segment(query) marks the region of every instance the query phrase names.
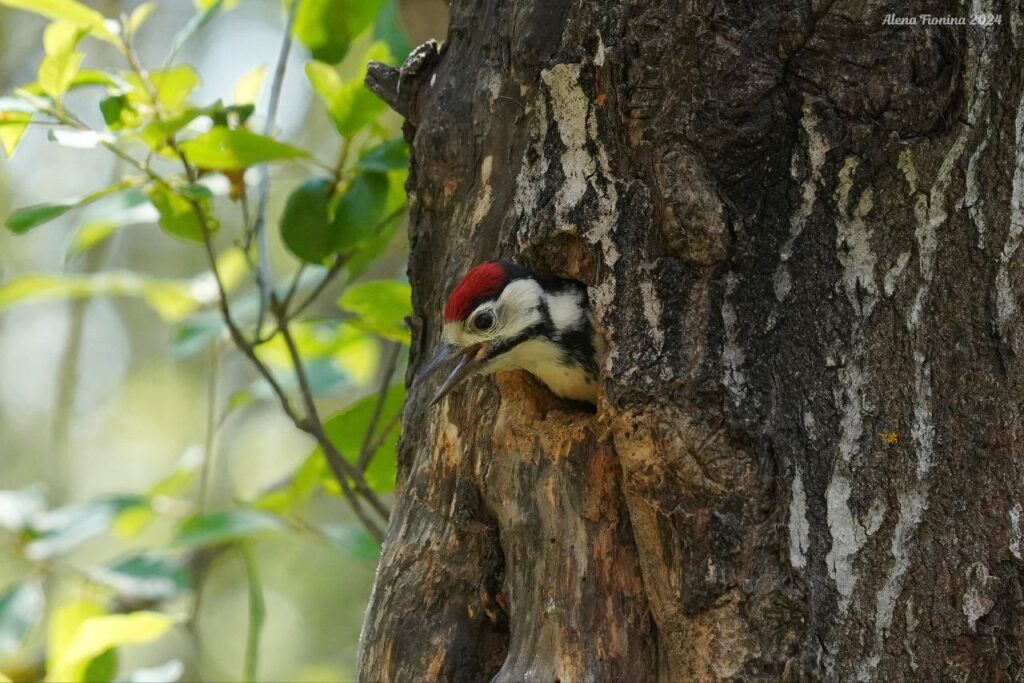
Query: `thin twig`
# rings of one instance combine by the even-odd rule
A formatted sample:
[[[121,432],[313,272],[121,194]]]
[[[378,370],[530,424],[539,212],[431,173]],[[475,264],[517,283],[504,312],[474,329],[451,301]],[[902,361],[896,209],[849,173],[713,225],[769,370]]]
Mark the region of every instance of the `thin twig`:
[[[256,278],[260,294],[260,303],[256,330],[262,329],[265,313],[272,291],[269,255],[266,232],[266,213],[269,194],[270,180],[268,165],[264,164],[259,167],[259,178],[257,190],[256,213],[252,228],[257,247],[259,263]],[[267,117],[264,124],[263,135],[270,135],[273,131],[280,101],[282,88],[292,41],[292,31],[300,0],[291,0],[287,13],[286,24],[271,86]]]
[[[312,390],[309,384],[298,348],[287,324],[281,324],[281,332],[296,374],[301,396],[307,412],[307,419],[301,428],[315,438],[326,455],[329,464],[343,490],[348,489],[347,479],[351,478],[356,490],[363,496],[374,510],[385,520],[389,518],[390,512],[368,485],[360,472],[353,467],[338,450],[327,436],[317,410]],[[276,299],[272,296],[271,309],[281,322],[283,314]],[[350,502],[357,514],[366,522],[356,498],[352,495]],[[384,535],[375,529],[376,534],[381,541]]]
[[[289,321],[295,318],[299,315],[320,296],[324,290],[338,274],[344,266],[347,261],[347,257],[340,255],[334,260],[328,270],[311,292],[292,312],[288,312],[286,317]]]
[[[376,451],[369,448],[374,439],[375,433],[383,411],[390,385],[396,370],[401,344],[397,342],[390,342],[385,353],[385,365],[373,412],[365,430],[359,454],[358,467],[361,472],[365,472],[372,456]]]
[[[281,404],[283,410],[294,424],[299,425],[305,421],[294,409],[287,395],[268,367],[256,356],[253,344],[249,343],[233,318],[228,302],[227,293],[220,273],[212,243],[212,236],[203,209],[195,199],[187,198],[199,223],[208,263],[218,289],[218,304],[223,319],[234,344],[253,365],[269,385]]]
[[[283,300],[282,305],[283,309],[287,311],[297,291],[299,283],[306,268],[306,263],[302,263],[297,270],[295,275]]]

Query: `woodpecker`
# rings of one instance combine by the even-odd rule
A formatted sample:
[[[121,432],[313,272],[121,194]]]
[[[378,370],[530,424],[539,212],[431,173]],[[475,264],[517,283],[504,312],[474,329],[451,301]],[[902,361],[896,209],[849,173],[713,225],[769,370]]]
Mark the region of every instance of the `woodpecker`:
[[[469,377],[519,369],[529,371],[559,397],[596,404],[598,389],[598,364],[605,351],[605,343],[597,331],[584,284],[574,280],[541,276],[524,267],[509,262],[493,261],[478,264],[469,270],[452,290],[443,309],[442,347],[420,373],[417,382],[425,380],[450,361],[457,361],[431,401],[432,406]]]

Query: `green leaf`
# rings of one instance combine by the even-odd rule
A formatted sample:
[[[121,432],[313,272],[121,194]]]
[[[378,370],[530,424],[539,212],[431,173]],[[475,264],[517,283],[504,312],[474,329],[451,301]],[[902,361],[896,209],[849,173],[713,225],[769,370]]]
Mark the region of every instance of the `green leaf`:
[[[47,621],[46,650],[46,667],[49,680],[73,683],[85,680],[85,673],[89,662],[61,665],[65,653],[80,627],[87,619],[105,614],[106,610],[97,601],[83,598],[68,598],[55,605]]]
[[[82,677],[82,681],[89,683],[113,683],[119,664],[118,652],[115,648],[111,648],[86,661]]]
[[[399,213],[387,221],[360,246],[359,250],[350,257],[345,266],[350,278],[358,277],[367,271],[387,249],[393,240],[395,235],[403,224],[404,213]]]
[[[315,59],[333,64],[340,62],[345,56],[353,40],[357,36],[373,22],[384,0],[303,0],[299,5],[293,29],[294,36],[309,49]]]
[[[135,8],[132,12],[127,23],[127,32],[129,36],[134,36],[139,29],[150,17],[157,7],[157,0],[150,0]]]
[[[93,659],[116,647],[132,644],[142,644],[151,642],[161,637],[175,624],[175,620],[167,615],[150,611],[140,611],[127,614],[117,614],[98,616],[87,619],[80,625],[63,654],[59,668],[70,666]]]
[[[365,86],[361,75],[347,82],[343,82],[335,69],[328,64],[318,61],[312,61],[306,65],[306,73],[311,85],[327,106],[328,112],[338,131],[344,137],[351,137],[379,115],[385,108],[384,103],[373,95]],[[372,59],[378,61],[390,61],[390,55],[386,46],[382,41],[372,44],[364,56],[364,62]]]
[[[186,65],[180,65],[169,69],[150,71],[149,78],[156,92],[157,99],[166,114],[173,115],[180,111],[187,102],[190,95],[200,82],[200,77],[193,67]]]
[[[200,77],[193,67],[186,65],[179,65],[163,69],[148,71],[149,88],[134,72],[123,73],[123,90],[133,105],[159,106],[164,117],[173,117],[184,109],[192,92],[200,84]]]
[[[119,39],[107,28],[103,15],[98,12],[75,0],[0,0],[0,5],[29,12],[35,13],[54,21],[64,20],[86,30],[94,37],[115,44],[119,44]]]
[[[109,529],[119,515],[131,510],[148,506],[147,500],[140,496],[123,495],[106,497],[53,510],[36,516],[32,521],[33,540],[25,546],[25,555],[32,559],[37,560],[47,559],[66,553],[87,540]]]
[[[38,83],[43,92],[48,95],[55,101],[59,101],[70,86],[79,68],[84,55],[74,50],[83,34],[83,29],[74,23],[66,20],[58,20],[48,25],[44,32],[44,57],[41,61],[38,70]]]
[[[185,520],[172,542],[172,547],[185,548],[194,548],[233,542],[286,530],[287,526],[278,518],[253,510],[236,509],[228,511],[197,515]]]
[[[125,296],[141,298],[167,321],[174,322],[180,321],[196,310],[200,303],[196,298],[188,281],[160,280],[125,272],[106,272],[85,276],[64,276],[33,274],[16,277],[0,286],[0,310],[14,304],[33,299],[53,300],[87,298],[97,296]]]
[[[363,438],[378,399],[376,393],[354,403],[324,422],[324,429],[329,439],[348,460],[354,464],[358,462]],[[365,475],[368,484],[376,491],[386,492],[394,489],[396,466],[396,452],[399,430],[394,428],[373,455]],[[378,429],[384,427],[401,411],[405,396],[405,385],[397,384],[387,390],[384,406],[378,424]],[[318,447],[310,457],[324,461],[323,451]],[[333,478],[325,464],[322,470],[325,481],[330,482]]]
[[[222,0],[193,0],[193,3],[196,9],[200,11],[206,11],[215,6],[223,3],[224,5],[224,9],[233,9],[237,4],[238,0],[228,0],[225,2]]]
[[[181,143],[180,147],[192,163],[200,168],[216,170],[236,170],[266,162],[292,159],[305,156],[305,153],[289,145],[243,129],[232,130],[222,127],[216,127],[201,136]]]
[[[0,114],[0,146],[7,158],[11,158],[32,119],[32,113],[21,112],[3,111]]]
[[[163,600],[171,598],[190,590],[191,583],[187,569],[181,560],[165,555],[150,552],[130,557],[109,565],[94,569],[91,573],[91,577],[115,590],[120,596],[138,600]]]
[[[347,252],[358,248],[368,241],[377,231],[379,223],[384,216],[386,198],[388,191],[388,177],[380,173],[360,173],[353,180],[343,195],[339,199],[334,213],[333,230],[336,237],[335,250],[341,252]]]
[[[356,315],[357,319],[351,322],[361,328],[378,334],[386,338],[409,344],[410,333],[404,319],[412,313],[411,300],[411,289],[408,283],[395,280],[377,280],[364,282],[349,286],[343,292],[338,302],[340,308]]]
[[[172,137],[198,117],[204,113],[201,109],[187,108],[173,116],[165,118],[151,120],[142,130],[141,136],[146,145],[154,150],[158,150],[166,146]]]
[[[84,206],[116,192],[126,189],[127,184],[122,182],[108,187],[83,197],[67,200],[60,203],[35,205],[15,210],[7,219],[6,226],[14,233],[21,234],[52,220],[77,207]]]
[[[117,94],[106,97],[100,101],[99,107],[105,123],[111,130],[116,130],[121,129],[130,125],[134,122],[134,111],[131,105],[128,97],[124,94]]]
[[[392,54],[399,57],[409,54],[412,49],[405,34],[399,25],[398,16],[397,0],[386,0],[378,14],[373,29],[372,36],[374,40],[381,40],[387,44]]]
[[[37,582],[29,580],[14,585],[0,594],[0,655],[10,654],[20,647],[29,631],[41,620],[45,603],[45,598],[41,587]]]
[[[396,137],[369,148],[361,153],[355,167],[361,171],[384,172],[406,169],[409,163],[408,147],[403,137]]]
[[[233,101],[236,105],[245,104],[255,104],[262,85],[267,67],[267,64],[261,64],[248,70],[239,77],[234,86],[232,97]]]
[[[317,177],[306,181],[294,189],[287,199],[280,221],[281,237],[286,246],[295,256],[304,261],[312,263],[321,263],[334,252],[334,236],[328,209],[329,197],[334,185],[331,179],[324,177]]]
[[[153,184],[147,188],[146,193],[159,215],[159,225],[166,233],[186,241],[201,242],[204,237],[203,226],[193,204],[187,199],[172,191],[162,184]],[[215,232],[219,225],[212,213],[210,200],[196,200],[206,219],[206,226],[210,232]]]
[[[9,216],[6,223],[7,228],[18,234],[22,234],[38,226],[57,218],[75,207],[76,203],[64,203],[62,204],[45,204],[26,207],[18,209]]]

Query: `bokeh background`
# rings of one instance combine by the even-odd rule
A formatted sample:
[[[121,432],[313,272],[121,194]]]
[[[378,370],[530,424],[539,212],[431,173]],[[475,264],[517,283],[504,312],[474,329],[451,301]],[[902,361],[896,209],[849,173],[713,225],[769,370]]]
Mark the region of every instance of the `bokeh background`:
[[[250,588],[244,554],[231,549],[175,550],[172,543],[181,517],[194,513],[191,499],[204,466],[210,510],[220,510],[259,500],[290,480],[315,446],[271,401],[244,360],[225,343],[183,345],[181,325],[168,321],[144,301],[132,296],[30,297],[7,303],[0,292],[0,491],[0,568],[0,594],[27,580],[44,589],[43,617],[20,628],[0,613],[0,673],[17,680],[44,677],[55,611],[86,599],[115,612],[136,608],[96,576],[97,569],[141,552],[158,550],[198,571],[198,583],[159,603],[158,609],[175,617],[175,627],[154,642],[118,647],[113,679],[240,681],[250,615]],[[258,571],[267,613],[260,637],[258,679],[279,681],[341,681],[353,679],[358,636],[377,558],[377,545],[362,534],[343,501],[328,490],[318,490],[292,512],[316,533],[288,532],[256,535],[245,542]],[[104,202],[68,214],[23,236],[0,230],[0,288],[28,274],[77,275],[124,271],[162,280],[187,281],[212,307],[205,265],[199,247],[168,238],[155,227],[151,206],[138,207],[138,219],[89,249],[75,249],[84,226],[95,225],[123,208]],[[191,64],[201,77],[195,101],[228,100],[243,74],[276,61],[286,20],[280,0],[240,0],[227,6],[184,47],[177,61]],[[73,149],[50,141],[47,126],[30,126],[13,158],[0,160],[0,216],[14,208],[88,193],[119,178],[127,169],[103,149]],[[274,134],[331,164],[341,141],[302,71],[311,56],[300,42],[291,52]],[[337,71],[344,79],[360,77],[362,51],[375,39],[387,42],[397,63],[421,40],[445,37],[446,5],[440,0],[383,4],[373,26],[357,38]],[[66,552],[33,559],[15,518],[54,509],[87,525],[96,511],[88,503],[113,495],[152,495],[153,508],[144,515],[120,515],[79,533]],[[393,342],[368,333],[332,352],[329,387],[320,398],[324,415],[341,410],[378,389],[383,355],[394,351]],[[0,85],[4,91],[35,80],[46,19],[0,7]],[[159,64],[170,49],[172,37],[200,11],[191,0],[160,0],[134,42],[144,64]],[[273,223],[292,189],[311,173],[307,165],[274,166],[268,213]],[[389,248],[362,278],[404,278],[407,247],[402,226]],[[68,107],[99,123],[98,92],[85,89],[68,94]],[[118,68],[118,54],[100,43],[83,44],[87,68]],[[276,277],[289,277],[297,265],[270,230],[271,261]],[[337,316],[335,287],[318,300],[312,313],[328,321]],[[132,11],[139,2],[86,2],[111,18]],[[378,135],[398,135],[401,123],[393,113],[380,114]],[[235,211],[223,211],[222,246],[240,229]],[[267,86],[256,99],[256,118],[266,108]]]

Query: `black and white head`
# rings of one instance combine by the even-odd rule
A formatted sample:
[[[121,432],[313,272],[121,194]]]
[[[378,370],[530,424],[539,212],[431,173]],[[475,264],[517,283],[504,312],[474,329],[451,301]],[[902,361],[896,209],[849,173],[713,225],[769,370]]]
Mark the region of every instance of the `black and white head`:
[[[464,275],[449,295],[443,313],[442,347],[420,374],[418,381],[426,379],[449,361],[456,360],[456,364],[438,390],[432,402],[437,402],[468,377],[518,369],[526,370],[538,378],[557,396],[596,404],[598,389],[598,361],[604,350],[604,341],[597,333],[584,285],[574,280],[539,276],[526,268],[507,262],[485,262],[475,266]]]

